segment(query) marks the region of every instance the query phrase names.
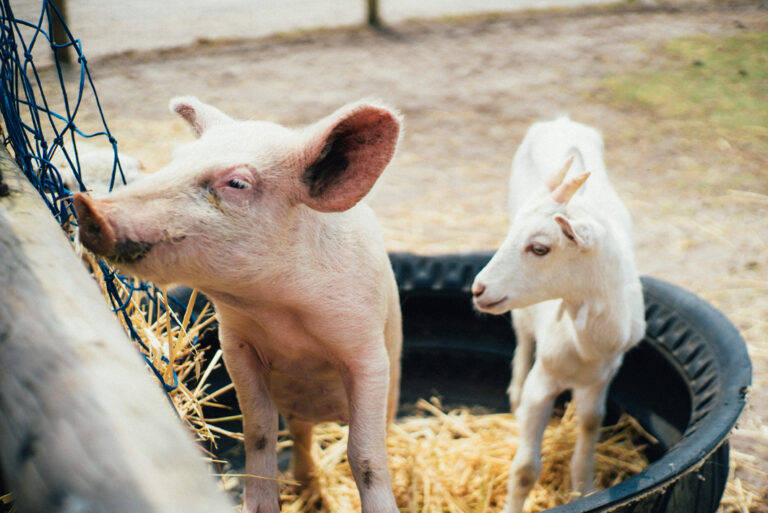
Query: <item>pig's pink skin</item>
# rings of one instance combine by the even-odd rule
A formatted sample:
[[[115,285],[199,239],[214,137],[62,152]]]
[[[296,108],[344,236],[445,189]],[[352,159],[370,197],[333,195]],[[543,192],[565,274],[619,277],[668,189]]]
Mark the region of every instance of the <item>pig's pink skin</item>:
[[[243,413],[247,474],[276,478],[277,410],[286,417],[297,447],[308,447],[312,422],[350,419],[348,455],[361,496],[363,513],[398,511],[391,490],[385,451],[386,423],[393,417],[397,404],[400,372],[401,322],[397,288],[374,214],[360,199],[367,193],[394,153],[399,131],[399,118],[384,106],[363,104],[350,105],[304,130],[291,130],[272,123],[234,120],[191,97],[172,101],[172,107],[191,123],[200,138],[177,149],[169,166],[90,204],[110,226],[116,240],[148,243],[152,249],[136,262],[119,264],[124,271],[164,284],[179,283],[198,288],[215,302],[225,363],[234,382]],[[244,512],[278,512],[278,490],[275,481],[246,478]],[[314,466],[307,451],[295,450],[294,475],[301,480],[310,480]]]

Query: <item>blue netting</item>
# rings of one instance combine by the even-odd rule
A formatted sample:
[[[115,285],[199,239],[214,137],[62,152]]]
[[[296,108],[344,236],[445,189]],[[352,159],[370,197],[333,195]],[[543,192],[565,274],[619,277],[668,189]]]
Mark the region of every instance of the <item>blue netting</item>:
[[[73,192],[68,189],[53,161],[57,155],[66,162],[76,178],[76,186],[81,191],[88,190],[81,174],[78,140],[87,139],[106,141],[115,153],[109,190],[118,181],[126,182],[118,154],[118,144],[107,126],[80,41],[71,34],[52,0],[42,0],[38,17],[26,20],[15,17],[9,0],[0,2],[0,109],[4,123],[4,143],[60,224],[76,226],[76,216],[70,199]],[[114,311],[123,318],[131,338],[147,350],[125,309],[133,294],[142,294],[142,301],[151,301],[155,312],[163,312],[165,308],[161,293],[152,285],[118,275],[103,262],[99,262]],[[170,383],[166,383],[160,371],[144,353],[145,359],[168,393],[178,386],[178,378],[174,372]],[[91,112],[90,124],[98,127],[86,129],[78,125],[78,116],[87,104]],[[63,41],[55,42],[52,38],[54,23],[59,23],[66,35]],[[62,62],[62,52],[69,52],[72,63]],[[128,299],[120,296],[119,290],[128,288]]]

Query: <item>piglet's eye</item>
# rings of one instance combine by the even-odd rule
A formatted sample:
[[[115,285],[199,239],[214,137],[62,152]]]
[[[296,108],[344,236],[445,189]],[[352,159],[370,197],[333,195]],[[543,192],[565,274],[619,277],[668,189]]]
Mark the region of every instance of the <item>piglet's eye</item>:
[[[231,179],[227,184],[227,186],[232,188],[239,189],[246,189],[250,186],[249,185],[248,183],[242,180],[236,179]]]
[[[533,242],[528,246],[527,250],[535,255],[540,257],[545,255],[549,253],[550,249],[549,247],[539,243]]]

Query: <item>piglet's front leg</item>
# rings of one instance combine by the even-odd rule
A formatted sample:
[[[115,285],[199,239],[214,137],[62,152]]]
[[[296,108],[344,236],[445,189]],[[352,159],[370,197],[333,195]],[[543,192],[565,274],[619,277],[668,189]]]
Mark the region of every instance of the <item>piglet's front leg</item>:
[[[225,364],[235,387],[243,416],[243,430],[245,438],[246,466],[246,474],[259,477],[245,477],[243,513],[280,513],[279,491],[277,480],[277,470],[276,451],[278,424],[278,412],[269,391],[269,373],[258,357],[256,351],[246,342],[222,329],[221,340]]]
[[[349,356],[356,358],[351,362],[347,361],[342,374],[349,400],[350,418],[348,448],[348,459],[360,494],[363,513],[397,513],[398,511],[392,491],[386,453],[387,403],[389,387],[389,361],[383,342],[368,350],[371,354]]]

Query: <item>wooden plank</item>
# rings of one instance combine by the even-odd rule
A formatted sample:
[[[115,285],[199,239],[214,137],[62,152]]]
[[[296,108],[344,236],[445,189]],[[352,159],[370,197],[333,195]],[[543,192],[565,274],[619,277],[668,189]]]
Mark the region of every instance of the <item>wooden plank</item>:
[[[67,511],[126,513],[161,512],[233,512],[232,504],[218,489],[189,433],[183,426],[106,303],[96,283],[73,252],[70,242],[4,147],[0,146],[0,175],[5,194],[0,195],[0,466],[21,513]]]

